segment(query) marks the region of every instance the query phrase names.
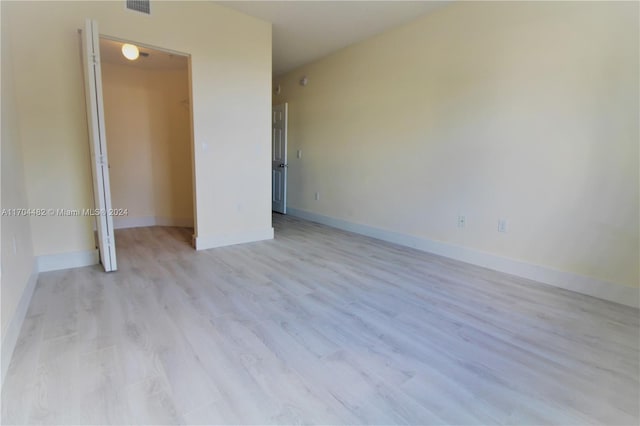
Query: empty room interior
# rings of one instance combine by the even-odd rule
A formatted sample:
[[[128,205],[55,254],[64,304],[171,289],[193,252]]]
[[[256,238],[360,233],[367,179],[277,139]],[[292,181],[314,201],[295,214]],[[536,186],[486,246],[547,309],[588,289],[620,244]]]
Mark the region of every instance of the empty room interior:
[[[640,3],[633,1],[144,1],[0,1],[1,27],[1,424],[111,425],[210,424],[609,425],[640,425]]]

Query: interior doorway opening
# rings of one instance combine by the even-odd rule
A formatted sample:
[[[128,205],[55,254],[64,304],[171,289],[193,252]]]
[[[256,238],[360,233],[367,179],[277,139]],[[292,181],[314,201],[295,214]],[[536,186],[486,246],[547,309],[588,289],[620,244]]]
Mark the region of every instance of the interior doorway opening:
[[[191,141],[191,102],[189,79],[189,56],[100,36],[100,47],[104,110],[112,204],[114,212],[114,229],[148,226],[163,226],[194,227],[193,172]],[[138,53],[136,60],[127,59],[122,51],[125,44],[136,46]]]

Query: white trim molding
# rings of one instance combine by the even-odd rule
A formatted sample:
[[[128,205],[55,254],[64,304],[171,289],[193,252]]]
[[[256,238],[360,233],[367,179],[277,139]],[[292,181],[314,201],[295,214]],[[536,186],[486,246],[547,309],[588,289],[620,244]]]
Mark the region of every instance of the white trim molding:
[[[194,224],[193,218],[171,218],[150,216],[146,217],[131,217],[123,216],[121,217],[114,217],[113,220],[115,229],[121,229],[141,227],[159,226],[188,227],[192,228]]]
[[[202,250],[238,244],[241,244],[260,241],[273,239],[274,235],[274,231],[272,227],[267,229],[261,230],[232,233],[225,233],[216,235],[204,236],[195,236],[195,246],[196,250]]]
[[[97,250],[87,250],[89,251],[72,252],[48,255],[37,256],[37,268],[38,272],[43,272],[67,269],[94,265],[99,263],[99,255]]]
[[[446,257],[494,270],[514,275],[590,296],[637,308],[640,308],[640,289],[624,285],[607,282],[569,272],[558,270],[460,246],[381,229],[374,227],[355,223],[299,209],[288,207],[288,213],[292,216],[319,223],[340,229]]]
[[[18,341],[18,338],[24,322],[36,285],[38,277],[38,273],[34,264],[34,268],[23,291],[15,311],[6,330],[5,335],[2,341],[1,358],[1,382],[3,383]]]

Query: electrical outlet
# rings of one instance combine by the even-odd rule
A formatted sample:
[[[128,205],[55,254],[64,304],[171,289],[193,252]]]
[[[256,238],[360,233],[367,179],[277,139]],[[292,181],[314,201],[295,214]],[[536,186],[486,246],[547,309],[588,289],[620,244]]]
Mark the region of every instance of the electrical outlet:
[[[297,151],[297,158],[300,159],[302,158],[302,151],[303,150],[299,149]]]
[[[499,219],[498,226],[498,232],[506,233],[508,228],[508,224],[506,219]]]
[[[320,195],[319,192],[316,192],[315,195],[315,200],[319,200],[320,199]]]
[[[466,224],[466,216],[462,215],[459,215],[457,221],[457,226],[460,228],[465,228]]]

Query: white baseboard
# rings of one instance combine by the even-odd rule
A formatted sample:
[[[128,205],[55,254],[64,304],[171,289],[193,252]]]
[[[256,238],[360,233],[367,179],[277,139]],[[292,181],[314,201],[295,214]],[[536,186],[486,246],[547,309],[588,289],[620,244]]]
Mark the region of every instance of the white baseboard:
[[[7,373],[13,353],[15,349],[22,326],[35,289],[38,277],[38,273],[34,264],[34,269],[30,275],[27,283],[21,296],[13,316],[7,328],[4,339],[2,340],[1,359],[1,383],[3,383]]]
[[[270,228],[262,230],[235,233],[206,236],[199,236],[195,237],[195,244],[196,250],[203,250],[213,248],[259,241],[273,239],[274,233],[273,228]]]
[[[193,227],[194,223],[193,218],[171,218],[150,216],[148,217],[128,217],[113,217],[114,229],[120,229],[140,227],[161,226],[188,227]]]
[[[185,227],[194,228],[194,222],[193,218],[172,218],[156,217],[156,226],[164,226],[181,227]]]
[[[67,269],[94,265],[99,263],[99,256],[97,250],[90,250],[88,251],[75,252],[38,256],[36,260],[38,272],[42,272]]]
[[[356,233],[408,247],[458,260],[498,271],[507,273],[583,294],[629,306],[640,308],[640,289],[624,285],[607,282],[569,272],[557,270],[464,247],[372,227],[289,207],[287,211],[290,215],[347,231]]]

